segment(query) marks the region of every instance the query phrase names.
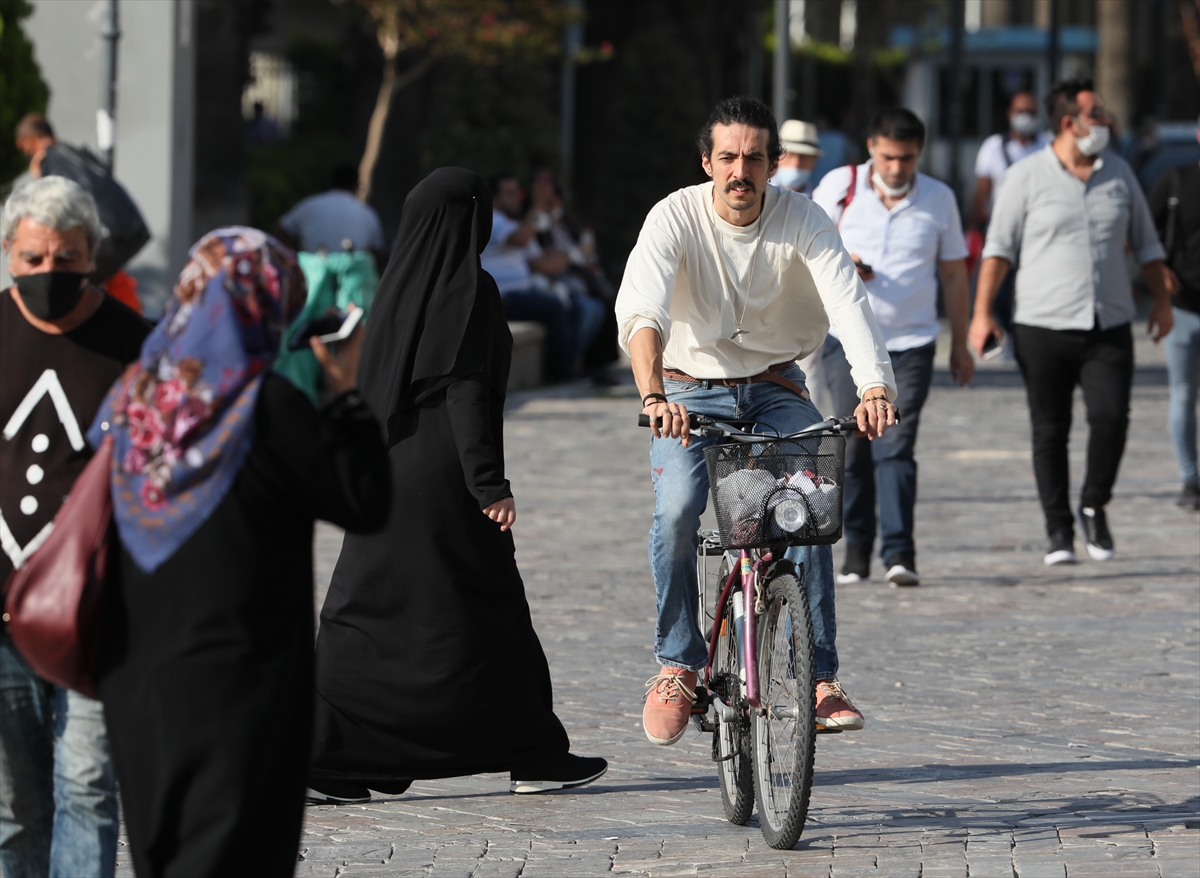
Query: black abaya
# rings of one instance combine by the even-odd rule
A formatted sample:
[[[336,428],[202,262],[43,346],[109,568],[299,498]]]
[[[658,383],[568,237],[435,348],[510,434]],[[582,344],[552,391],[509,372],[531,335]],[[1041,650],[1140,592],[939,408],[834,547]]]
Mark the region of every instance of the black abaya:
[[[388,508],[386,460],[379,427],[364,403],[347,394],[318,414],[301,392],[279,376],[267,375],[257,403],[254,447],[219,507],[173,556],[148,575],[123,551],[108,610],[101,690],[137,876],[293,875],[302,818],[312,712],[312,519],[323,518],[351,530],[380,527]]]
[[[371,783],[529,768],[567,755],[569,739],[553,711],[549,668],[533,627],[510,535],[481,510],[512,494],[504,477],[502,438],[504,392],[513,346],[494,281],[479,266],[478,254],[488,239],[491,217],[490,194],[476,174],[443,168],[414,189],[405,205],[400,240],[376,298],[359,373],[364,393],[389,432],[393,501],[388,525],[381,534],[346,537],[321,616],[316,653],[317,691],[313,778]]]

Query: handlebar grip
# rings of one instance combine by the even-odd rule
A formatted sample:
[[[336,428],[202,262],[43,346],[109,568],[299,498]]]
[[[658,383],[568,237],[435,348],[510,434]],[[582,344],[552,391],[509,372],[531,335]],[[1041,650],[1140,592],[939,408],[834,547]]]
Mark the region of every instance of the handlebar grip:
[[[711,425],[714,421],[710,418],[696,413],[689,413],[688,417],[689,423],[689,428],[694,430],[699,427]],[[650,417],[643,413],[638,416],[638,427],[648,428],[651,426]],[[655,418],[655,426],[661,426],[661,418]]]

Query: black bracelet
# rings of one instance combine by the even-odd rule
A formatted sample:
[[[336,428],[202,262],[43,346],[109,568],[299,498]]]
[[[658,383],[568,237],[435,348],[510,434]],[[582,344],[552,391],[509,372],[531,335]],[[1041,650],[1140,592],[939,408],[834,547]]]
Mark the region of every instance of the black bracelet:
[[[666,395],[661,393],[647,393],[642,400],[643,408],[647,406],[647,401],[652,399],[657,400],[663,403],[668,403],[669,401]]]

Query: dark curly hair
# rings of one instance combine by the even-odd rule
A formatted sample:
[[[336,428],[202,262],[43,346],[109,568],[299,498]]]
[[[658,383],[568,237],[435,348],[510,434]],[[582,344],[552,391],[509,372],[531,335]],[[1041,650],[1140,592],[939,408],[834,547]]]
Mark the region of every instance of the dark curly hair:
[[[711,160],[713,126],[739,124],[766,130],[768,134],[768,160],[773,162],[779,159],[783,152],[779,137],[777,124],[772,112],[764,103],[756,99],[744,96],[737,96],[724,99],[718,103],[697,136],[697,145],[703,155]]]

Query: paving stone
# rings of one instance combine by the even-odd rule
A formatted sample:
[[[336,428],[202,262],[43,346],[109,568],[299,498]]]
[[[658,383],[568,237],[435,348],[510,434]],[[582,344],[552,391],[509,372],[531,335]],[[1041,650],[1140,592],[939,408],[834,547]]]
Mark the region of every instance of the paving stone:
[[[819,738],[810,818],[796,851],[767,849],[756,823],[737,827],[724,820],[709,739],[690,731],[672,748],[649,745],[639,727],[643,683],[655,670],[652,653],[654,598],[644,547],[653,504],[645,431],[636,428],[636,391],[627,385],[603,393],[576,386],[513,394],[506,417],[506,452],[519,515],[514,532],[532,615],[552,668],[556,705],[576,752],[606,756],[612,766],[602,781],[574,793],[514,797],[503,774],[418,782],[401,797],[384,797],[362,808],[309,807],[297,876],[372,875],[563,877],[613,872],[631,878],[683,875],[748,878],[860,875],[940,877],[1200,876],[1200,690],[1200,518],[1173,507],[1177,475],[1165,424],[1167,392],[1162,350],[1139,339],[1128,448],[1109,514],[1119,554],[1110,562],[1047,569],[1041,564],[1045,538],[1030,465],[1029,426],[1022,385],[1012,364],[989,363],[969,390],[951,389],[943,353],[920,428],[920,498],[916,515],[920,588],[888,589],[875,559],[871,583],[838,588],[840,678],[867,716],[866,730]],[[321,525],[316,534],[317,601],[322,597],[341,543],[337,530]],[[1086,418],[1077,402],[1070,452],[1075,497],[1082,476]],[[133,875],[125,852],[117,874]]]

